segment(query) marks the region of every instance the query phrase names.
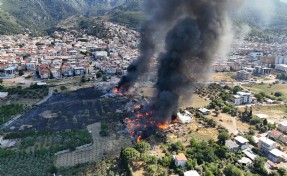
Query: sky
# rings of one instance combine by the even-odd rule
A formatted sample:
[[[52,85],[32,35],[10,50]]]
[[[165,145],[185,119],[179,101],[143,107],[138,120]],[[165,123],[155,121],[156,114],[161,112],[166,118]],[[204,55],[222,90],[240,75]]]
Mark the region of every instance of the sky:
[[[287,0],[279,0],[285,3],[287,3]]]

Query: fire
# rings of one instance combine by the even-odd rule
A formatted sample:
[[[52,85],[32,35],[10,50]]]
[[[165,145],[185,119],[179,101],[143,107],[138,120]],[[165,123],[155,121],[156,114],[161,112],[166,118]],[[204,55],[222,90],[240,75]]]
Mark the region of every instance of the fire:
[[[173,123],[177,123],[177,119],[176,118],[172,120]]]
[[[114,93],[119,93],[119,88],[115,87],[117,88],[114,88]]]
[[[118,89],[120,88],[115,87],[113,91],[115,93],[120,95],[121,96],[124,94]]]
[[[135,109],[140,109],[141,107],[141,105],[135,105]]]
[[[164,124],[160,123],[156,126],[160,129],[164,129],[168,127],[169,123],[168,121],[167,121],[163,123]]]
[[[137,142],[141,142],[142,141],[142,137],[140,136],[137,137]]]

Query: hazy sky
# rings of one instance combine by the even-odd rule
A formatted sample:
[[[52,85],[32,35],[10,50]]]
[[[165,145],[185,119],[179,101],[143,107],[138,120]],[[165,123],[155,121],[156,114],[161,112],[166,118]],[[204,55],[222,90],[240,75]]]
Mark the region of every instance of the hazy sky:
[[[287,0],[280,0],[283,2],[287,3]]]

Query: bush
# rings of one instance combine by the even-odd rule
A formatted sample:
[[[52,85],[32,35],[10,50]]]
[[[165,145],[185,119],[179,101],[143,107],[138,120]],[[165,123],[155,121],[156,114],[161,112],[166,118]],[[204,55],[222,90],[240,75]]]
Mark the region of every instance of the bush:
[[[143,153],[148,150],[150,150],[150,144],[144,141],[140,141],[142,142],[138,142],[135,147],[139,152]]]
[[[279,92],[275,92],[274,95],[274,96],[279,97],[283,96],[283,93]]]
[[[225,106],[222,111],[222,113],[226,113],[230,112],[230,107],[226,106]]]
[[[63,91],[67,89],[65,86],[61,86],[60,88],[62,92]]]

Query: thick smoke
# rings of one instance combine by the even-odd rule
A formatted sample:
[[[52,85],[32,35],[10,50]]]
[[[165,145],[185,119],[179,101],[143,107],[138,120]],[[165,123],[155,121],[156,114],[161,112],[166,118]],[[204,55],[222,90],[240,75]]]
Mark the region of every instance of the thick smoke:
[[[180,17],[176,25],[167,34],[165,42],[165,52],[159,55],[159,62],[157,87],[158,95],[154,103],[154,107],[157,113],[157,117],[164,121],[170,119],[171,116],[178,111],[178,106],[180,100],[191,96],[194,84],[205,78],[208,72],[209,68],[211,62],[219,51],[218,50],[227,27],[227,1],[223,0],[219,1],[189,0],[181,0],[182,10],[185,15]]]
[[[130,65],[127,69],[127,75],[123,76],[118,85],[121,90],[126,91],[133,86],[136,81],[149,70],[151,60],[157,52],[157,51],[160,46],[161,42],[161,38],[163,38],[168,30],[177,19],[181,13],[180,10],[178,1],[174,0],[156,0],[158,1],[150,0],[145,0],[143,4],[143,10],[146,17],[146,20],[142,22],[140,29],[140,37],[141,35],[140,44],[140,54],[139,58]]]
[[[177,112],[180,101],[192,95],[194,84],[206,78],[211,62],[220,51],[222,44],[226,43],[224,36],[230,27],[228,17],[228,8],[236,1],[222,0],[145,0],[144,9],[149,9],[147,19],[143,24],[141,30],[141,57],[129,67],[127,75],[123,77],[119,84],[119,88],[127,89],[135,83],[141,75],[145,73],[148,69],[150,64],[151,58],[155,56],[159,49],[158,44],[161,44],[161,37],[164,36],[164,47],[158,57],[158,71],[156,87],[157,89],[157,94],[154,98],[152,107],[159,122],[164,122],[170,119],[173,114]]]

